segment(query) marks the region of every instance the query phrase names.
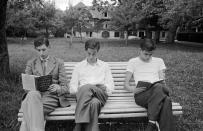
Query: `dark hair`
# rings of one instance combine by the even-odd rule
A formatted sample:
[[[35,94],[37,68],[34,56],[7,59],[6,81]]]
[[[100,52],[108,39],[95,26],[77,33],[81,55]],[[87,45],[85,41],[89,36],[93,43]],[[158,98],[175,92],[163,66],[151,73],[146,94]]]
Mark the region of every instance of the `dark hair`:
[[[91,40],[87,40],[85,43],[85,50],[88,50],[88,48],[93,49],[97,49],[98,52],[100,48],[100,42],[98,40],[94,39],[89,39]]]
[[[140,45],[141,50],[150,51],[152,51],[156,49],[156,46],[152,39],[144,39],[143,43],[142,41]]]
[[[45,36],[41,36],[35,39],[37,40],[34,40],[34,46],[35,48],[40,46],[44,44],[48,47],[49,46],[49,42],[48,38],[44,37]]]

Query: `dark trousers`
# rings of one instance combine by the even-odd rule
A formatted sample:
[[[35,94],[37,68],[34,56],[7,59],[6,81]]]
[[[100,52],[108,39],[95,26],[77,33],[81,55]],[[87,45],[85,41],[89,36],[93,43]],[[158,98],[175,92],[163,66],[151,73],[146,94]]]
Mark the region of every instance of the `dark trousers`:
[[[164,89],[166,89],[164,84],[162,83],[157,83],[149,89],[148,89],[145,91],[138,94],[135,94],[134,98],[136,103],[141,106],[147,108],[148,118],[150,120],[154,121],[158,121],[159,125],[161,131],[175,131],[175,127],[173,119],[172,108],[172,104],[171,100],[168,95],[168,92]]]
[[[76,95],[77,103],[75,113],[75,122],[76,124],[75,131],[81,131],[81,130],[82,125],[84,129],[82,131],[99,131],[98,122],[98,117],[101,110],[101,107],[105,104],[108,97],[108,96],[104,89],[102,88],[97,87],[93,85],[85,85],[81,87]]]

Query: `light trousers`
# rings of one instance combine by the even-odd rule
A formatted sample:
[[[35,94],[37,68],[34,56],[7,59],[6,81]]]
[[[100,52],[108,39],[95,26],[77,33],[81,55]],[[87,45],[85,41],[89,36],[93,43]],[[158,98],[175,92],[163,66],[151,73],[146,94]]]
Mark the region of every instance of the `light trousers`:
[[[102,107],[103,107],[107,100],[108,96],[104,89],[103,88],[92,85],[85,85],[81,87],[76,95],[77,101],[77,103],[75,113],[75,118],[76,126],[74,131],[99,131],[98,121],[98,117]]]
[[[44,117],[51,112],[55,110],[59,105],[59,100],[57,96],[49,93],[50,92],[41,93],[37,91],[29,91],[22,103],[21,108],[23,112],[23,120],[20,127],[20,131],[45,131],[45,121]]]

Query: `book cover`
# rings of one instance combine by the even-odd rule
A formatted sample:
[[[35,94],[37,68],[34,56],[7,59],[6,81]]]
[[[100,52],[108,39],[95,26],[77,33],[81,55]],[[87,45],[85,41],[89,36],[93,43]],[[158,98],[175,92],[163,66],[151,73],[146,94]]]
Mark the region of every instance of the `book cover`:
[[[153,83],[144,81],[138,81],[136,88],[145,87],[148,89],[150,88],[157,83],[159,83],[165,80],[160,80]]]
[[[26,74],[22,74],[22,81],[23,89],[26,90],[30,91],[31,90],[37,90],[41,92],[43,92],[47,91],[49,87],[52,83],[52,77],[51,75],[41,76],[30,75]]]
[[[152,83],[144,81],[138,81],[136,88],[139,88],[144,87],[148,89],[149,88],[152,86]]]
[[[41,92],[43,92],[47,91],[50,86],[52,83],[52,76],[51,75],[48,75],[44,76],[36,77],[35,80],[36,89]]]

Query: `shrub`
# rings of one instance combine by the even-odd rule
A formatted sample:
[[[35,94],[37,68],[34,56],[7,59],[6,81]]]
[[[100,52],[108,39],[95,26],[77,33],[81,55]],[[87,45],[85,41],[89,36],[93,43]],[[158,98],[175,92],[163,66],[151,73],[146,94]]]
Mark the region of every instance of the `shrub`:
[[[64,35],[66,32],[66,30],[64,29],[57,29],[55,33],[54,34],[55,37],[64,37]]]
[[[183,32],[185,33],[177,33],[177,40],[182,41],[196,42],[203,43],[203,38],[202,40],[203,36],[203,33],[201,32],[193,32],[189,33]]]

